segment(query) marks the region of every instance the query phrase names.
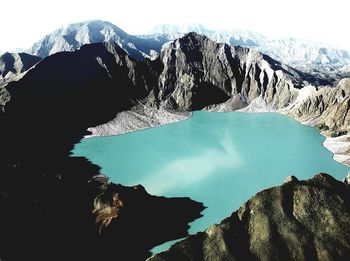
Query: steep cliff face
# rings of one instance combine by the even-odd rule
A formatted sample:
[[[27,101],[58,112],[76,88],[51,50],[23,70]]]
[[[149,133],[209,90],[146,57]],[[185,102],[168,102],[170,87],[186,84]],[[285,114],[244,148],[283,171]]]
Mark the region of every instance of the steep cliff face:
[[[296,99],[297,92],[294,88],[300,88],[309,83],[320,84],[320,80],[309,75],[302,73],[252,49],[241,47],[234,47],[221,43],[217,43],[204,36],[194,33],[190,33],[162,47],[159,57],[151,63],[159,74],[159,86],[153,93],[158,103],[167,108],[183,109],[190,110],[201,109],[210,105],[228,102],[227,110],[232,110],[244,107],[260,96],[269,107],[277,110],[285,107]]]
[[[320,174],[307,181],[298,181],[294,176],[281,186],[268,189],[258,193],[243,205],[229,217],[223,220],[220,224],[209,227],[206,231],[192,236],[174,245],[167,251],[147,259],[151,261],[168,260],[308,260],[347,260],[350,256],[350,211],[350,204],[349,200],[350,192],[349,185],[338,181],[325,174]]]
[[[327,134],[337,136],[350,131],[350,79],[342,79],[336,87],[324,87],[318,88],[311,86],[306,87],[305,90],[301,91],[299,99],[288,107],[288,114],[297,119],[307,124],[318,127]]]

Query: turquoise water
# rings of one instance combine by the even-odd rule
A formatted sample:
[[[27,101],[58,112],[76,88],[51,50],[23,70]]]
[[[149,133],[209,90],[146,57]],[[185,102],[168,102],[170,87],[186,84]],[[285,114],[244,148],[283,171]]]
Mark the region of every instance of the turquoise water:
[[[142,184],[150,194],[172,197],[189,197],[204,204],[207,208],[202,212],[204,216],[191,224],[190,233],[201,231],[228,216],[249,198],[262,189],[281,184],[288,175],[294,175],[301,179],[309,178],[320,172],[326,172],[340,180],[345,177],[349,168],[333,160],[331,153],[321,145],[325,138],[320,135],[318,130],[304,126],[292,119],[277,113],[248,114],[235,112],[221,113],[199,111],[193,113],[193,117],[184,121],[159,127],[117,136],[84,139],[81,143],[76,144],[73,154],[77,156],[84,156],[102,168],[101,172],[109,177],[111,181],[125,185]],[[159,248],[155,251],[163,250],[168,244]]]

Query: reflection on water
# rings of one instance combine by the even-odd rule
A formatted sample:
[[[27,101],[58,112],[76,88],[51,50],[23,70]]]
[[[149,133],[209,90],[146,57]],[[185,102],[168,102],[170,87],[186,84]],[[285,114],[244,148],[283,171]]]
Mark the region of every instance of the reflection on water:
[[[141,184],[152,194],[167,196],[175,196],[188,197],[204,203],[207,208],[203,213],[204,216],[191,224],[190,233],[198,232],[228,216],[255,193],[265,188],[283,183],[285,177],[292,174],[301,179],[309,178],[320,172],[326,172],[341,180],[346,174],[349,168],[332,160],[332,154],[322,146],[323,138],[316,129],[306,127],[291,119],[277,113],[247,114],[234,112],[230,113],[217,113],[200,111],[194,113],[191,119],[181,122],[160,127],[118,136],[87,139],[76,145],[74,155],[85,156],[94,163],[100,165],[103,173],[110,177],[111,181],[125,185]],[[164,250],[169,244],[156,249],[156,251]]]

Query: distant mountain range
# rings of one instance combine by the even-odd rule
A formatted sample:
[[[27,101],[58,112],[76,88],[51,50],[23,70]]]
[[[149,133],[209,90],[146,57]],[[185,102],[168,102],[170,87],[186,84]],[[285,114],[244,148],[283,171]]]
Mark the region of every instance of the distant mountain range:
[[[44,58],[55,53],[65,51],[73,51],[85,44],[104,42],[112,41],[116,43],[130,55],[139,60],[141,60],[146,56],[152,55],[152,50],[159,51],[162,45],[166,40],[159,40],[152,37],[140,36],[134,36],[127,33],[115,25],[109,22],[94,20],[95,21],[90,21],[72,24],[60,28],[48,35],[47,35],[37,42],[25,52]]]
[[[259,33],[247,31],[230,31],[210,30],[199,24],[185,25],[181,26],[175,25],[162,25],[156,26],[148,35],[130,35],[112,23],[98,20],[84,22],[67,25],[47,35],[37,42],[24,52],[33,55],[32,59],[27,58],[26,66],[22,67],[18,64],[6,62],[5,64],[4,60],[9,59],[7,54],[0,55],[0,86],[12,80],[16,80],[18,74],[23,73],[23,69],[28,69],[39,61],[39,57],[44,58],[55,53],[65,51],[73,51],[78,49],[85,44],[104,42],[115,42],[131,56],[142,61],[145,57],[153,59],[160,52],[163,45],[168,42],[181,37],[188,32],[195,32],[199,34],[204,35],[217,42],[224,42],[234,46],[250,47],[270,56],[276,60],[280,61],[303,72],[307,72],[317,77],[329,82],[336,82],[341,79],[346,77],[350,77],[350,53],[346,50],[338,49],[325,44],[291,38],[287,39],[271,39]],[[14,54],[13,57],[24,56],[24,53]],[[6,76],[5,72],[13,72]],[[18,71],[18,67],[23,68]]]
[[[189,32],[195,32],[204,35],[217,42],[222,42],[256,49],[263,53],[268,55],[275,59],[298,69],[309,72],[323,74],[331,73],[334,78],[342,78],[342,74],[350,63],[350,53],[346,50],[338,49],[326,44],[292,38],[284,39],[271,39],[259,33],[248,31],[232,31],[210,30],[199,24],[179,26],[175,25],[160,25],[156,27],[147,35],[132,35],[128,34],[116,26],[108,22],[96,20],[73,24],[63,27],[46,36],[32,46],[27,52],[33,55],[44,57],[57,52],[74,50],[85,44],[92,43],[110,41],[114,41],[130,55],[139,60],[143,58],[152,56],[155,52],[159,52],[163,44],[180,37]],[[337,71],[343,67],[345,68],[337,76]]]
[[[237,30],[235,31],[211,30],[206,28],[201,25],[197,24],[193,25],[185,25],[181,26],[173,25],[160,25],[156,27],[151,31],[151,35],[163,35],[172,40],[180,37],[184,34],[192,31],[204,35],[217,42],[224,42],[233,45],[238,45],[256,49],[263,53],[268,55],[275,59],[283,62],[297,68],[303,63],[305,67],[309,65],[322,65],[331,64],[335,66],[342,66],[350,63],[350,56],[347,50],[338,49],[330,45],[322,43],[293,38],[281,39],[271,39],[257,32]]]

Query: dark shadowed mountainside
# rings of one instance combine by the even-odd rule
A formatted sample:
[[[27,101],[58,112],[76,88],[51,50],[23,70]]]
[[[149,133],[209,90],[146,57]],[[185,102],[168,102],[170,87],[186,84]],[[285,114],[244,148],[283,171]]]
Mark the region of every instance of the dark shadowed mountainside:
[[[112,184],[99,174],[99,167],[93,165],[84,158],[69,158],[71,148],[84,136],[88,127],[103,123],[113,118],[117,112],[130,108],[135,103],[145,97],[153,84],[145,65],[131,58],[117,45],[112,43],[85,45],[79,51],[58,53],[45,59],[19,81],[11,83],[6,87],[11,96],[0,116],[2,144],[2,156],[0,160],[0,200],[1,210],[0,225],[1,237],[0,256],[6,260],[65,260],[69,259],[88,260],[108,260],[116,258],[123,259],[127,255],[130,260],[143,260],[150,255],[149,250],[160,243],[185,236],[188,228],[188,223],[199,217],[204,206],[187,198],[170,199],[151,196],[140,186],[130,188]]]

